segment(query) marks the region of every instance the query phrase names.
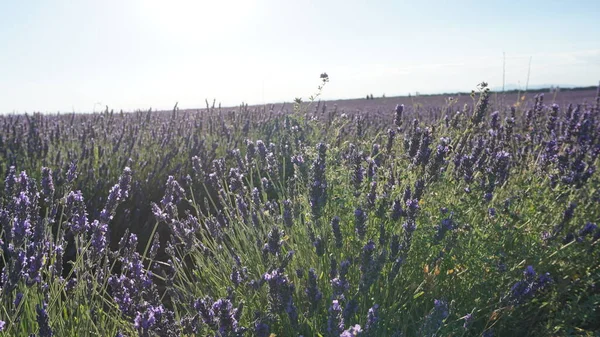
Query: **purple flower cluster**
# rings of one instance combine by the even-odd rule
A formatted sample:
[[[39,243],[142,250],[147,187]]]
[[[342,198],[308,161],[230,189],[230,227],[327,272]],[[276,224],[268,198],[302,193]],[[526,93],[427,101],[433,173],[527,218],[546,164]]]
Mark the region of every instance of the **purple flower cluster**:
[[[293,294],[295,290],[294,284],[290,282],[289,277],[277,269],[275,269],[270,272],[263,275],[263,279],[269,286],[269,297],[270,311],[274,314],[287,314],[293,325],[297,324],[298,318],[298,312],[293,300]]]
[[[533,267],[528,265],[523,273],[523,279],[515,283],[511,288],[506,298],[509,303],[517,305],[523,304],[550,285],[553,281],[549,273],[541,274],[538,276]]]
[[[313,216],[317,219],[319,218],[327,200],[327,182],[325,174],[326,164],[326,158],[327,146],[320,142],[317,146],[317,150],[318,154],[312,165],[309,196],[309,201]]]

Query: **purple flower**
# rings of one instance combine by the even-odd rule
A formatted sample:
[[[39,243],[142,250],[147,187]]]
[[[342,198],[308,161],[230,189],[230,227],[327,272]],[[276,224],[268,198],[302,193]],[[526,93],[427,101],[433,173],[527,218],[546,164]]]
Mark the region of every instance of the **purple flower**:
[[[25,239],[31,234],[31,224],[29,219],[19,220],[21,219],[15,219],[12,231],[12,240],[15,247],[20,247],[25,243]]]
[[[394,144],[394,140],[396,135],[396,131],[392,129],[388,129],[387,132],[388,136],[386,146],[386,150],[389,154],[391,152]]]
[[[349,158],[351,162],[352,169],[351,182],[355,190],[355,194],[357,197],[360,193],[361,186],[363,182],[364,178],[365,171],[362,165],[363,157],[363,153],[357,150],[353,143],[350,146],[350,152]]]
[[[465,322],[464,321],[463,327],[464,329],[468,329],[472,323],[473,321],[473,315],[470,313],[469,313],[463,317],[461,318],[463,318]]]
[[[280,249],[283,243],[282,238],[284,236],[284,232],[277,227],[275,225],[270,232],[269,231],[267,243],[264,245],[263,252],[267,252],[272,254],[275,255],[279,254]]]
[[[230,279],[232,282],[236,287],[239,286],[244,279],[244,277],[243,273],[239,270],[237,266],[233,266],[232,271],[230,275]]]
[[[269,325],[263,322],[257,320],[255,324],[254,331],[255,336],[260,337],[269,337],[270,333],[270,329]]]
[[[594,230],[596,230],[598,227],[595,223],[587,222],[584,227],[579,231],[578,235],[581,237],[585,237],[592,234]]]
[[[262,160],[264,161],[266,160],[267,150],[267,149],[264,142],[262,140],[258,140],[256,141],[256,145],[258,152],[258,153]]]
[[[194,302],[194,308],[198,313],[204,323],[212,327],[216,325],[215,319],[215,315],[211,304],[212,300],[208,297],[203,298],[205,299],[199,299]]]
[[[93,252],[95,257],[99,257],[104,254],[108,245],[108,240],[107,236],[108,230],[108,225],[105,223],[101,223],[95,219],[90,226],[92,232],[91,239],[91,244]]]
[[[368,311],[367,321],[365,327],[365,331],[368,333],[372,333],[375,331],[377,324],[379,320],[378,313],[379,309],[379,305],[375,303],[375,305],[371,307]]]
[[[283,221],[285,226],[290,227],[293,225],[293,206],[291,200],[287,199],[283,201],[284,210],[283,211]]]
[[[323,256],[325,252],[325,243],[321,237],[322,236],[317,236],[313,242],[313,246],[314,246],[316,250],[316,254],[319,256]]]
[[[212,309],[217,320],[219,335],[224,336],[228,336],[238,331],[237,309],[233,309],[233,305],[229,299],[219,299],[213,304]]]
[[[416,199],[409,199],[406,201],[407,211],[407,217],[410,219],[414,220],[419,209],[419,201]]]
[[[357,313],[358,309],[358,303],[356,299],[352,299],[346,303],[346,306],[343,311],[343,322],[347,322],[351,321],[355,314]]]
[[[523,273],[525,278],[525,279],[530,281],[534,278],[535,278],[537,274],[536,273],[534,269],[530,264],[529,267],[528,265]]]
[[[450,218],[446,218],[441,221],[440,225],[434,226],[437,231],[435,236],[434,237],[435,241],[438,242],[442,240],[447,232],[453,230],[455,227],[453,220]]]
[[[338,216],[334,216],[331,221],[331,225],[335,240],[335,245],[337,248],[341,248],[343,246],[343,242],[342,235],[340,227],[340,219]]]
[[[358,236],[361,240],[365,238],[366,232],[366,226],[367,216],[365,212],[360,208],[357,208],[354,213],[355,217],[355,230]]]
[[[379,275],[379,269],[380,265],[375,261],[374,254],[376,248],[375,243],[370,239],[367,244],[363,247],[361,255],[361,263],[360,267],[361,275],[359,287],[362,290],[368,290],[375,281]]]
[[[177,204],[181,200],[185,198],[185,191],[174,178],[173,176],[168,176],[166,185],[165,194],[161,200],[161,204],[164,208],[167,204],[172,203]]]
[[[305,288],[305,293],[307,296],[312,309],[316,308],[316,307],[323,296],[322,292],[318,288],[317,281],[317,277],[314,269],[312,267],[308,273],[308,285],[306,289]]]
[[[41,306],[36,304],[36,314],[37,312],[36,319],[38,324],[39,330],[39,337],[49,337],[53,336],[53,332],[49,324],[49,317],[47,311],[47,303],[43,302]]]
[[[42,171],[42,193],[44,200],[47,204],[51,202],[54,195],[55,189],[53,182],[52,173],[52,171],[48,168],[43,166]]]
[[[396,106],[395,111],[394,123],[396,126],[397,127],[401,127],[402,123],[402,114],[404,109],[404,105],[402,104],[400,104]]]
[[[13,303],[16,309],[19,305],[21,302],[24,296],[22,292],[18,292],[15,296],[15,301],[14,299]]]
[[[407,186],[404,191],[403,194],[403,202],[406,204],[411,197],[411,190],[410,186]]]
[[[333,297],[341,297],[349,288],[349,283],[346,277],[348,273],[351,264],[349,260],[345,260],[340,263],[339,273],[339,277],[335,277],[335,275],[332,275],[333,279],[331,281],[333,292]]]
[[[8,197],[12,196],[14,192],[14,188],[17,180],[16,177],[16,170],[15,166],[10,166],[8,173],[5,179],[5,193],[6,197]]]
[[[263,274],[263,280],[267,282],[269,286],[269,300],[273,308],[275,313],[279,314],[286,313],[292,322],[293,325],[297,324],[298,314],[293,301],[293,295],[295,288],[293,284],[289,281],[288,277],[280,272],[276,269],[268,273]]]
[[[447,302],[443,300],[439,300],[435,299],[434,302],[434,307],[430,314],[426,317],[421,327],[419,335],[426,336],[431,336],[435,334],[439,330],[443,324],[445,319],[449,316],[449,311]]]
[[[326,169],[326,154],[327,146],[320,142],[317,146],[318,154],[317,158],[313,162],[311,171],[312,175],[310,180],[309,201],[314,218],[319,218],[323,207],[325,206],[327,199],[327,182],[325,173]]]
[[[328,316],[327,331],[329,336],[339,336],[344,329],[344,322],[342,314],[342,308],[338,300],[332,300],[332,304],[328,310]]]
[[[391,218],[395,221],[399,220],[401,216],[402,216],[405,214],[403,209],[402,207],[402,203],[399,199],[395,199],[392,205],[391,216]]]
[[[512,286],[508,295],[507,296],[507,300],[511,303],[518,305],[523,303],[536,295],[536,293],[546,288],[549,284],[553,283],[549,273],[543,274],[536,278],[537,274],[532,266],[527,266],[523,274],[524,275],[523,279],[517,282]]]
[[[357,325],[352,326],[348,329],[343,331],[341,335],[340,333],[340,337],[353,337],[358,336],[361,334],[362,330],[360,325],[356,324]]]
[[[77,177],[77,167],[76,163],[72,162],[71,163],[69,166],[69,168],[66,175],[67,181],[69,184],[73,182]]]

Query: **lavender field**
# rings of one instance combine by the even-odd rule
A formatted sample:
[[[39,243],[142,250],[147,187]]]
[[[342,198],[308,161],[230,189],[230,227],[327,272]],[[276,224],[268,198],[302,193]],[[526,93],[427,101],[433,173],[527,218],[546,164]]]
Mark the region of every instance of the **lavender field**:
[[[118,112],[109,110],[88,114],[37,114],[0,116],[0,174],[5,181],[0,198],[0,304],[0,336],[365,336],[599,336],[600,322],[600,176],[596,171],[600,153],[600,89],[517,95],[492,92],[482,82],[471,95],[402,97],[223,108],[210,104],[198,110]]]

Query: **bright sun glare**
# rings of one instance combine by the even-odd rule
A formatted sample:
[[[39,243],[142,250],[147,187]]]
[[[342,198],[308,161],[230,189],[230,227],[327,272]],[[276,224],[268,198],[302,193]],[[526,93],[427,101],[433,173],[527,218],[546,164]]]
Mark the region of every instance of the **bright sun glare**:
[[[173,0],[169,1],[153,0],[144,0],[139,2],[139,4],[142,14],[151,24],[156,25],[157,31],[169,36],[185,37],[189,34],[198,34],[198,32],[208,34],[217,34],[219,35],[229,33],[240,26],[244,19],[250,15],[254,7],[253,1],[234,0],[214,1]]]

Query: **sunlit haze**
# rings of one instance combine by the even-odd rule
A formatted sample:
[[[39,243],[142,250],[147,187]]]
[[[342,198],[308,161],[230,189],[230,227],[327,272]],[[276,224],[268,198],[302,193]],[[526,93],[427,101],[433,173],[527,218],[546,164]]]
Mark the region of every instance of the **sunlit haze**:
[[[169,1],[147,0],[111,1],[3,1],[0,6],[0,113],[21,112],[90,112],[108,106],[117,110],[169,109],[178,101],[181,108],[203,107],[206,98],[231,106],[244,102],[251,104],[290,101],[313,94],[319,84],[319,74],[326,71],[331,78],[322,95],[326,99],[363,97],[367,94],[394,96],[417,92],[426,93],[469,91],[482,81],[488,81],[492,88],[502,87],[503,70],[507,87],[525,86],[531,59],[529,86],[548,85],[588,86],[597,84],[600,77],[600,7],[596,1],[519,1],[511,5],[498,1],[231,1]]]

